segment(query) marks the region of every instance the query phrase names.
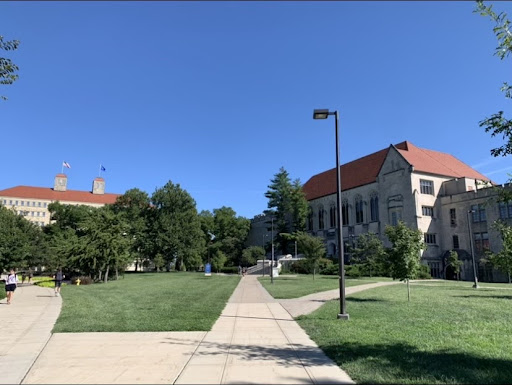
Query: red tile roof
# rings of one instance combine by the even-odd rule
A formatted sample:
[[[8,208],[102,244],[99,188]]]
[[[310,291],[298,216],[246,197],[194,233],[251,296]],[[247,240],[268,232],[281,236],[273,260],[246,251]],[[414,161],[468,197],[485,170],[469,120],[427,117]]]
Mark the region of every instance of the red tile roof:
[[[119,194],[106,193],[104,194],[91,194],[93,193],[88,191],[68,190],[63,192],[59,191],[55,191],[51,188],[24,186],[16,186],[16,187],[0,190],[0,197],[7,197],[31,199],[36,199],[58,201],[77,202],[87,204],[87,203],[102,204],[114,204]]]
[[[420,148],[407,141],[404,141],[394,146],[407,162],[413,166],[415,171],[451,177],[465,177],[482,180],[489,181],[489,179],[451,155],[435,151]],[[375,182],[384,161],[391,146],[387,148],[345,164],[341,165],[341,187],[342,191],[347,190]],[[311,200],[336,193],[336,169],[334,168],[313,176],[304,184],[303,189],[308,200]]]

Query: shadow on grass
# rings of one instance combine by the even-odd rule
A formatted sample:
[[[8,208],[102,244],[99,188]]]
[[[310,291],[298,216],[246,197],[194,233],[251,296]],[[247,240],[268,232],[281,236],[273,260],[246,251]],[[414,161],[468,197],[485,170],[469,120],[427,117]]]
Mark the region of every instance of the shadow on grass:
[[[349,363],[359,361],[357,365],[364,371],[364,378],[353,378],[359,383],[408,383],[422,381],[419,383],[456,383],[479,384],[510,384],[512,377],[512,361],[493,358],[487,358],[459,352],[441,350],[433,352],[421,351],[412,346],[405,344],[368,345],[351,343],[341,345],[331,345],[322,347],[327,355],[343,368]]]
[[[386,302],[386,301],[382,299],[370,298],[360,298],[350,297],[346,297],[346,301],[353,302],[363,303],[366,302]]]
[[[453,296],[453,297],[460,298],[473,298],[490,299],[488,298],[497,299],[503,299],[512,300],[512,295],[501,295],[503,296],[495,295],[461,295],[457,296]]]

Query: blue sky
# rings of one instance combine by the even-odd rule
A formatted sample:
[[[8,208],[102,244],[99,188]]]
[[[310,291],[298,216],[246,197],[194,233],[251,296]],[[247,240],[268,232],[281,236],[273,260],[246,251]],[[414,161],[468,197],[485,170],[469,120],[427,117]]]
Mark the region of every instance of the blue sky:
[[[134,186],[151,194],[170,180],[181,185],[196,200],[198,210],[231,206],[238,214],[249,218],[268,208],[264,194],[271,179],[282,167],[304,183],[312,176],[335,166],[334,120],[316,121],[311,118],[314,107],[340,110],[341,159],[344,163],[405,140],[424,148],[450,153],[501,184],[512,170],[510,158],[491,158],[490,149],[503,143],[501,138],[492,138],[477,125],[480,120],[502,109],[510,118],[510,104],[499,89],[504,81],[510,81],[510,59],[503,61],[492,55],[497,44],[490,20],[473,13],[475,2],[40,2],[0,2],[0,36],[22,41],[18,50],[6,55],[20,67],[19,80],[11,86],[0,86],[0,92],[10,100],[0,103],[0,131],[2,135],[0,189],[21,185],[52,187],[54,176],[61,171],[62,160],[73,166],[67,172],[69,189],[89,190],[102,162],[107,192],[122,193]],[[498,2],[494,8],[512,15],[512,3]]]

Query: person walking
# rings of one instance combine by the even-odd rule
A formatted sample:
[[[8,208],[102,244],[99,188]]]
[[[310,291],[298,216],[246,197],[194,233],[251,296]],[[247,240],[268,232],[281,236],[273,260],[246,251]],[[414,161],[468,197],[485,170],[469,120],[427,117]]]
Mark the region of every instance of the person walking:
[[[9,273],[5,282],[5,288],[7,300],[7,304],[11,304],[12,299],[14,292],[16,289],[18,281],[18,278],[16,274],[14,269],[10,269],[10,273]]]
[[[62,283],[62,281],[65,277],[65,275],[63,275],[62,270],[60,267],[53,277],[55,280],[55,296],[59,296],[60,294],[61,287]]]

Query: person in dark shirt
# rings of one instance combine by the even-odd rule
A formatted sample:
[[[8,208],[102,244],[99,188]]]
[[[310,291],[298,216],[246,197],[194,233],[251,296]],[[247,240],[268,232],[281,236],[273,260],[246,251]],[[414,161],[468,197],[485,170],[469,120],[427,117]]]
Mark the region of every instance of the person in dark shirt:
[[[63,279],[65,278],[65,275],[63,275],[62,270],[60,267],[53,278],[54,278],[55,282],[55,296],[59,296]]]

